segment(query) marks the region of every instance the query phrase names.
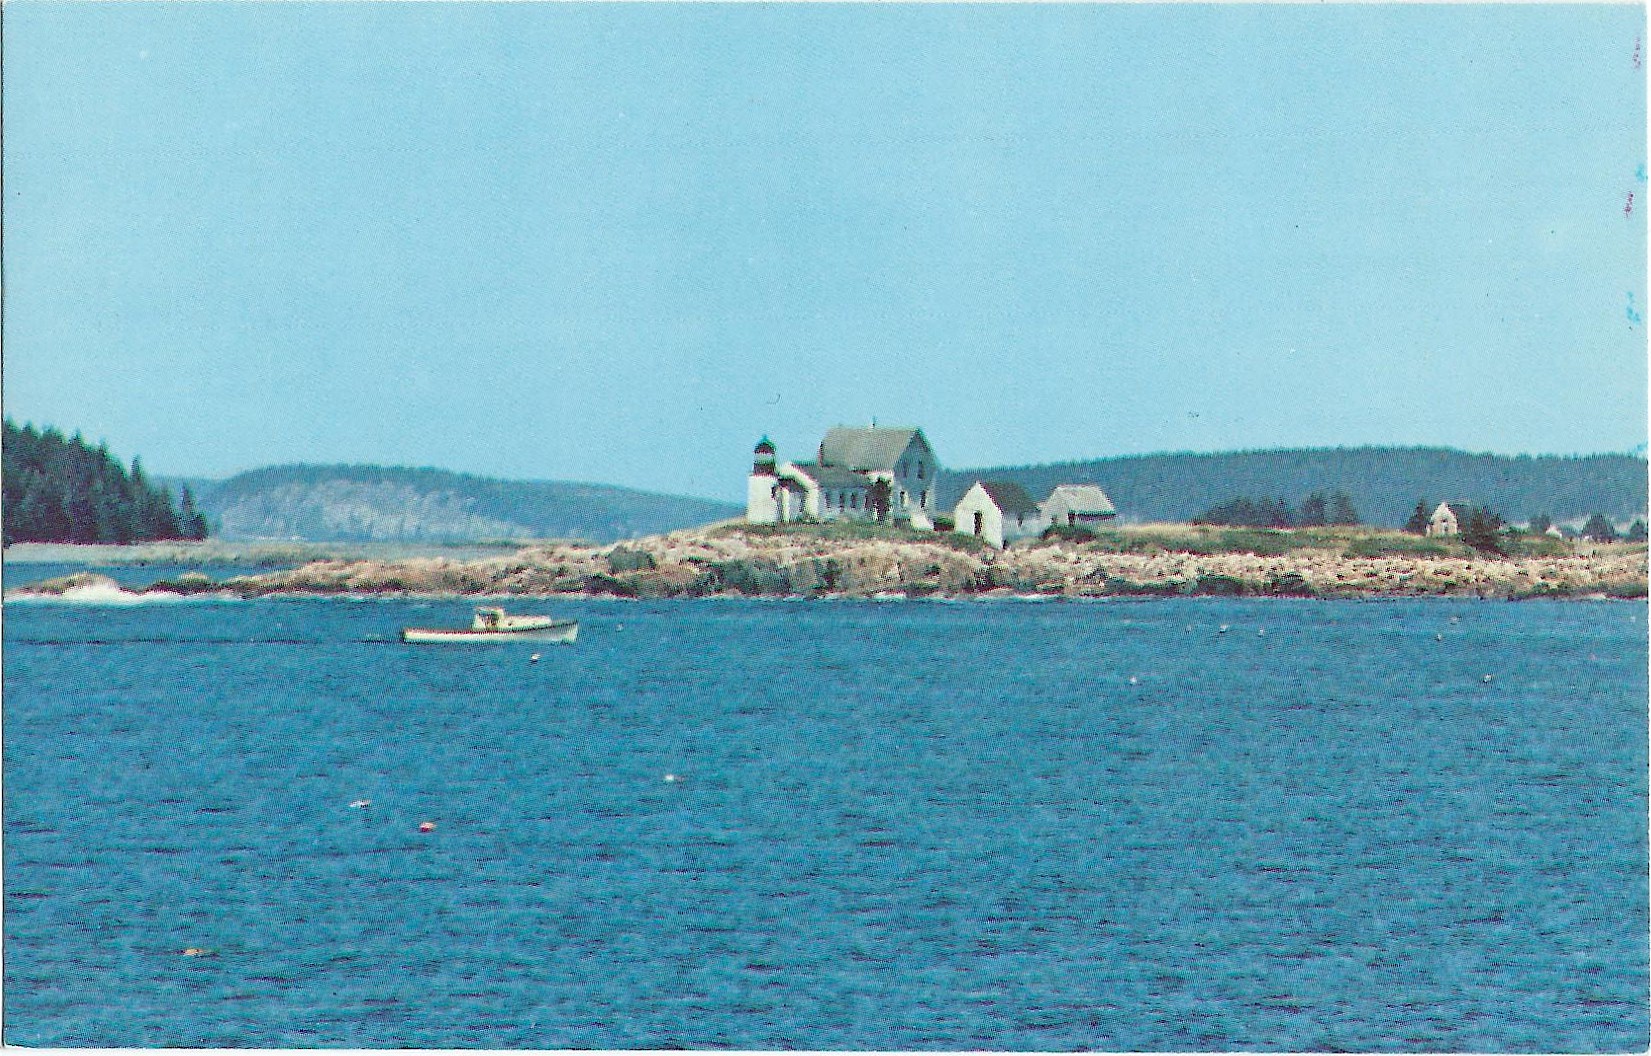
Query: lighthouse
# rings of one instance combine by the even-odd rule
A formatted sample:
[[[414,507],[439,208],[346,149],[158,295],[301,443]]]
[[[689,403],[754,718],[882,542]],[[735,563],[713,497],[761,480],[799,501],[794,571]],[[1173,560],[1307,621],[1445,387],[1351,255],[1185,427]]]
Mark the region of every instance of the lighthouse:
[[[779,520],[778,479],[774,444],[766,435],[757,444],[754,450],[753,468],[748,480],[747,522],[757,524],[776,524]]]

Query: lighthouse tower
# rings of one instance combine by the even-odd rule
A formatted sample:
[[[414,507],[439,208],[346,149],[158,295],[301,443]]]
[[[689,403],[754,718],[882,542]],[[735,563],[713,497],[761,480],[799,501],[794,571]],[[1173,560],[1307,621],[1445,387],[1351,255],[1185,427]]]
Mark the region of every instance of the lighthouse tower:
[[[752,473],[748,479],[748,495],[747,522],[757,524],[774,524],[779,522],[778,481],[774,444],[765,435],[755,447]]]

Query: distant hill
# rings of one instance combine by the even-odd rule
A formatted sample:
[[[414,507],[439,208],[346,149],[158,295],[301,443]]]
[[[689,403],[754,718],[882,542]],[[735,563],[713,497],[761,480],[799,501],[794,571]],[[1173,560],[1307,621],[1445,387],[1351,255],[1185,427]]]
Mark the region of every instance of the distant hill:
[[[651,493],[612,486],[559,482],[502,481],[428,468],[293,465],[256,469],[198,489],[197,501],[222,539],[297,539],[317,541],[463,541],[522,538],[576,538],[604,542],[690,527],[738,515],[744,511],[731,503]]]
[[[1156,454],[1044,465],[947,470],[939,490],[940,509],[949,509],[974,479],[1003,479],[1018,482],[1039,500],[1059,483],[1097,483],[1110,495],[1124,521],[1184,521],[1234,497],[1281,498],[1295,505],[1313,491],[1344,490],[1366,524],[1402,526],[1420,498],[1435,503],[1454,498],[1488,506],[1516,523],[1544,513],[1557,521],[1580,520],[1597,511],[1618,522],[1645,515],[1647,507],[1647,460],[1642,456],[1615,454],[1570,457],[1473,454],[1445,448],[1371,448],[1278,450],[1212,454]]]

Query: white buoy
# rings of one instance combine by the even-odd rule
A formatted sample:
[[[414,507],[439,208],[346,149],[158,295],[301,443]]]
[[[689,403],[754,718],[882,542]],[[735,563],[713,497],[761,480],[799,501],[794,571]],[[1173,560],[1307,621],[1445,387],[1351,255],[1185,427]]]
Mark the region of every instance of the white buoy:
[[[675,783],[682,779],[673,773],[666,773],[663,779],[666,783]]]
[[[1264,636],[1266,632],[1264,628],[1262,628],[1257,631],[1258,636]]]
[[[1442,633],[1436,633],[1435,637],[1437,641],[1442,641],[1443,637]]]
[[[350,803],[348,807],[355,809],[360,809],[368,807],[372,804],[370,799],[358,799]]]
[[[1128,679],[1129,685],[1134,685],[1138,684],[1138,677],[1132,676]]]
[[[1219,628],[1219,633],[1226,633],[1229,629],[1229,625],[1225,624],[1221,624]]]
[[[1482,682],[1489,683],[1493,681],[1493,675],[1487,674],[1482,677]]]
[[[530,657],[530,662],[536,662],[540,660],[541,654],[537,653],[533,653]]]

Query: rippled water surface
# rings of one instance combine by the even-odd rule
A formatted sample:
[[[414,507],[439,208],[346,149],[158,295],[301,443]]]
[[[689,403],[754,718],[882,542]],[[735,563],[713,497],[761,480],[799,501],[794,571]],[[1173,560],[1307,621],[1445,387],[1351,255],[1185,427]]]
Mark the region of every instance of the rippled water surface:
[[[461,603],[264,600],[116,606],[10,604],[4,613],[5,1041],[52,1046],[291,1045],[626,1048],[1624,1050],[1647,1046],[1646,627],[1643,604],[1170,600],[1109,603],[585,602],[556,608],[584,620],[577,646],[407,647],[393,642],[401,625],[465,621]]]

